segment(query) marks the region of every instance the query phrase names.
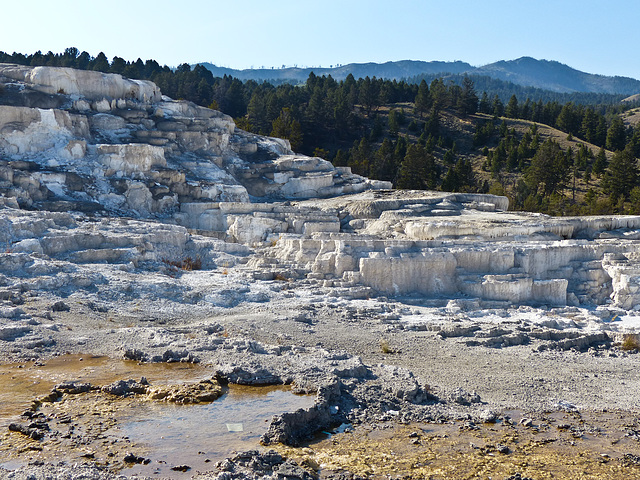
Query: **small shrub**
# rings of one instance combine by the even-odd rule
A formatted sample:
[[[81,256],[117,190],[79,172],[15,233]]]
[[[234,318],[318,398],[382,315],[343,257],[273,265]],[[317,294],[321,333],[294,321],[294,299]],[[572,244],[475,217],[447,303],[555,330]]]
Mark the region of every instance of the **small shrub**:
[[[380,341],[380,346],[382,353],[387,354],[391,354],[395,353],[393,349],[390,346],[387,340],[383,339],[381,340]]]
[[[271,247],[275,247],[280,239],[281,239],[281,235],[276,238],[271,239],[270,244]],[[323,157],[322,157],[320,158],[325,158]]]
[[[163,259],[164,263],[186,271],[201,270],[202,268],[202,263],[200,257],[193,258],[189,256],[183,259],[184,260],[174,261]]]
[[[620,348],[624,351],[640,350],[640,344],[636,335],[631,334],[629,335],[625,335]]]

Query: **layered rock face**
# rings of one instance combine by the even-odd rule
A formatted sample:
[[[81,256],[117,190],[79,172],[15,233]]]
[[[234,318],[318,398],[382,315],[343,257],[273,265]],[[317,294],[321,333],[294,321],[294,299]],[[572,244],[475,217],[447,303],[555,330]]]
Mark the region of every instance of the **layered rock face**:
[[[373,192],[352,197],[344,207],[350,213],[342,219],[341,233],[315,233],[311,235],[283,235],[271,253],[280,260],[305,265],[314,277],[344,288],[359,285],[371,287],[376,293],[390,296],[418,294],[433,298],[457,298],[465,302],[486,307],[506,307],[523,304],[543,304],[552,306],[609,304],[626,309],[634,308],[638,303],[638,249],[640,245],[640,216],[552,218],[540,215],[503,212],[505,198],[463,194],[408,194]]]
[[[257,136],[236,129],[232,119],[219,112],[162,96],[156,85],[115,75],[45,67],[34,68],[0,64],[0,192],[4,206],[0,219],[5,225],[1,246],[6,249],[0,269],[7,283],[46,272],[65,281],[29,280],[56,289],[93,281],[61,276],[60,262],[67,262],[68,272],[86,270],[72,265],[107,263],[137,269],[172,258],[200,258],[203,269],[238,266],[254,279],[307,279],[331,295],[352,297],[409,295],[454,301],[472,308],[526,304],[589,306],[606,305],[631,311],[640,305],[640,217],[551,218],[541,215],[508,212],[508,199],[489,195],[389,191],[390,183],[368,180],[324,160],[295,154],[285,140]],[[147,221],[120,225],[105,217],[133,217]],[[88,220],[103,218],[100,228]]]
[[[219,112],[163,97],[158,87],[151,82],[125,79],[119,75],[52,67],[26,67],[2,64],[0,68],[0,140],[2,193],[17,200],[21,207],[67,210],[96,211],[146,217],[159,214],[166,217],[178,211],[182,204],[194,202],[228,201],[249,202],[250,198],[275,199],[324,197],[390,186],[354,175],[347,169],[336,169],[328,161],[294,154],[286,141],[256,136],[237,130],[231,118]]]

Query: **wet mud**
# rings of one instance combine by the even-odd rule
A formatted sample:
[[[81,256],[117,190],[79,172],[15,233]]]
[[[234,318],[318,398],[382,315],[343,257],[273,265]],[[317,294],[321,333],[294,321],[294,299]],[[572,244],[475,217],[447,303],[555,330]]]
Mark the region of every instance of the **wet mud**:
[[[129,361],[112,361],[102,357],[64,356],[45,363],[32,362],[2,366],[0,370],[0,382],[3,388],[0,445],[0,465],[11,470],[24,465],[88,463],[116,473],[160,476],[164,478],[189,478],[195,470],[208,468],[234,452],[259,447],[260,436],[267,431],[272,416],[285,411],[293,411],[313,405],[315,397],[307,395],[294,395],[288,387],[253,387],[229,386],[212,377],[212,369],[188,364],[139,364]],[[122,380],[133,375],[140,380]]]

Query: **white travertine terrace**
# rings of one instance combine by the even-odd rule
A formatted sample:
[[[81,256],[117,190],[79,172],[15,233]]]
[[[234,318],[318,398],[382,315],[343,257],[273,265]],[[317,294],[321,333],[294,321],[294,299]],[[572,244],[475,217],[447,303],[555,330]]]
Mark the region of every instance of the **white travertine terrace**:
[[[97,259],[108,261],[160,261],[167,245],[184,252],[195,252],[189,236],[196,231],[216,239],[207,244],[214,251],[232,251],[241,243],[243,255],[253,252],[246,265],[267,279],[270,273],[286,269],[291,276],[305,277],[346,296],[363,291],[386,296],[419,295],[426,297],[468,299],[486,305],[544,304],[552,306],[609,304],[629,311],[640,306],[640,216],[551,218],[543,215],[509,212],[507,198],[487,195],[389,191],[391,184],[360,177],[323,159],[294,154],[286,140],[257,136],[237,129],[230,117],[216,111],[163,97],[156,84],[115,75],[53,67],[25,67],[0,63],[0,190],[6,210],[3,219],[11,228],[4,232],[4,242],[18,257],[4,261],[1,271],[12,271],[39,254],[80,263]],[[120,239],[57,225],[62,211],[159,220],[134,236],[122,231]],[[19,222],[15,208],[41,210],[28,222]],[[197,247],[198,255],[209,258],[205,248]],[[64,217],[63,223],[74,224],[72,217]]]

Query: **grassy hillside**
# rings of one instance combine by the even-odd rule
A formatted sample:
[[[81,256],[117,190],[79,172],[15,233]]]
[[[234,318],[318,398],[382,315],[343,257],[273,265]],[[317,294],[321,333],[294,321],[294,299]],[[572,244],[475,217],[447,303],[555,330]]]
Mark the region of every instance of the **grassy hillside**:
[[[597,174],[593,173],[595,160],[602,150],[608,164],[614,156],[613,152],[573,136],[554,127],[529,120],[517,119],[480,113],[463,116],[450,108],[439,112],[440,137],[430,151],[439,177],[434,188],[446,190],[445,178],[449,170],[454,169],[456,164],[467,162],[471,165],[473,180],[471,184],[459,186],[459,190],[507,195],[511,201],[511,208],[532,210],[557,215],[624,213],[637,213],[640,206],[630,198],[622,202],[612,200],[603,188],[604,172]],[[568,175],[557,192],[547,198],[538,198],[532,209],[532,199],[526,204],[526,197],[522,198],[522,190],[534,153],[518,168],[494,170],[487,162],[504,140],[499,131],[504,128],[518,143],[534,128],[537,132],[540,145],[548,141],[555,142],[564,153],[571,151],[574,164],[566,165]],[[424,128],[427,118],[416,113],[414,102],[401,102],[382,106],[368,117],[361,107],[359,113],[362,119],[361,130],[371,132],[375,130],[377,125],[383,125],[383,132],[369,144],[372,160],[383,147],[384,142],[391,143],[395,147],[406,140],[407,145],[425,143]],[[333,157],[334,164],[349,165],[358,173],[376,177],[375,168],[363,164],[357,160],[359,145],[356,141],[346,154],[340,149]],[[479,127],[488,123],[494,124],[494,132],[480,144],[473,139]],[[402,120],[396,135],[389,127],[391,112],[400,112]],[[578,165],[578,151],[586,152],[582,165]],[[630,120],[640,113],[639,109],[624,119]],[[331,144],[328,148],[336,148],[341,145]],[[398,177],[392,179],[398,187]],[[318,149],[321,155],[329,152]],[[453,149],[453,160],[450,153]]]

